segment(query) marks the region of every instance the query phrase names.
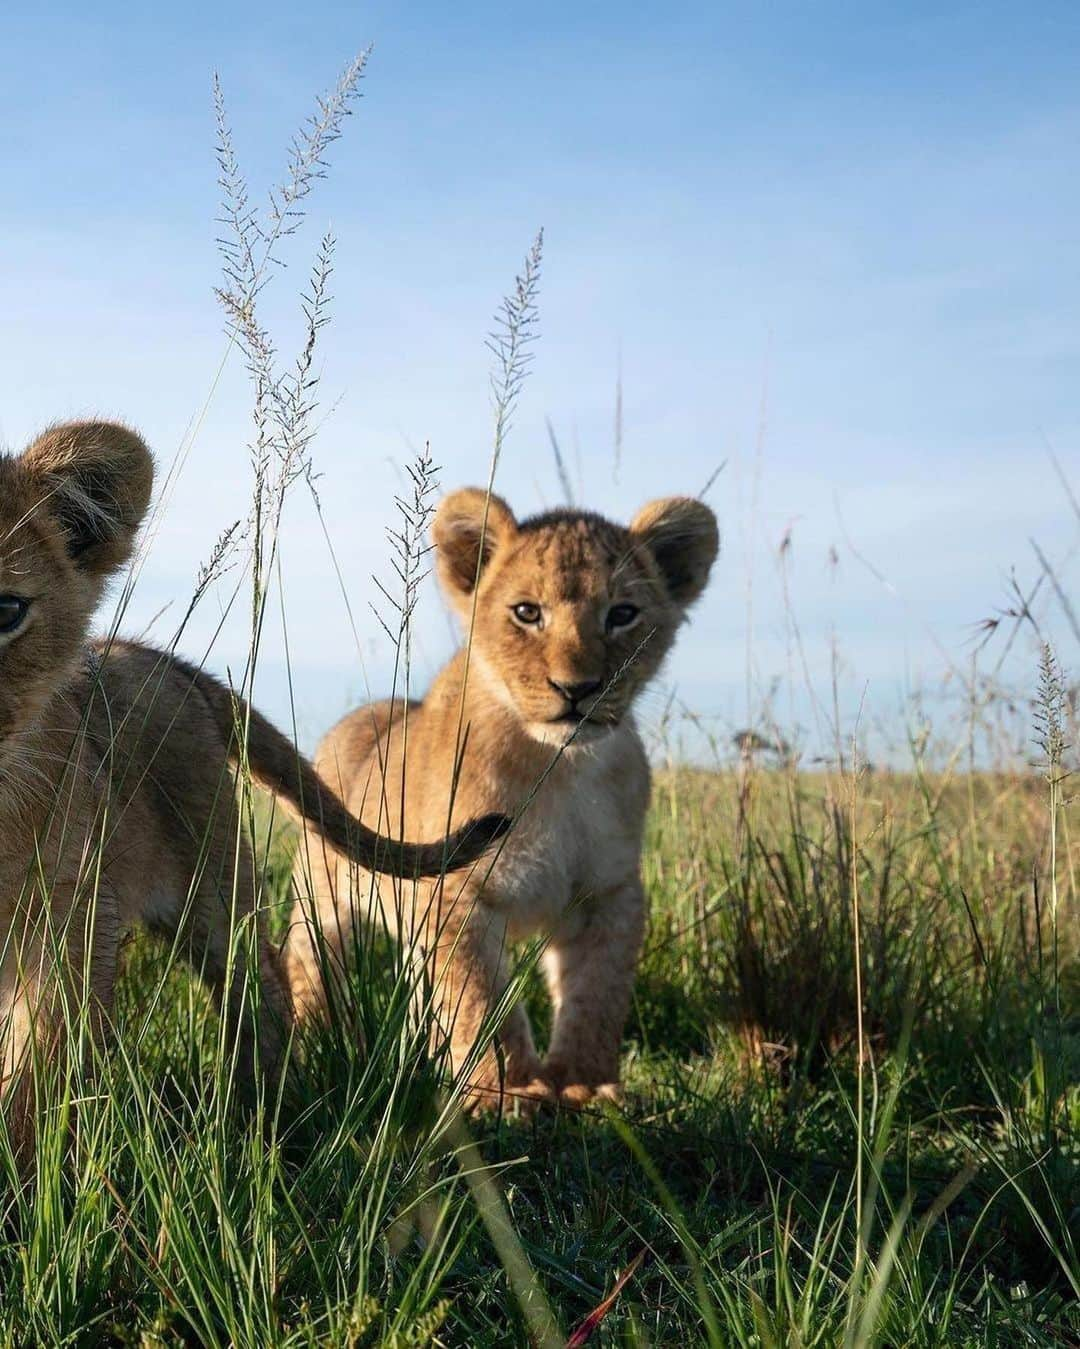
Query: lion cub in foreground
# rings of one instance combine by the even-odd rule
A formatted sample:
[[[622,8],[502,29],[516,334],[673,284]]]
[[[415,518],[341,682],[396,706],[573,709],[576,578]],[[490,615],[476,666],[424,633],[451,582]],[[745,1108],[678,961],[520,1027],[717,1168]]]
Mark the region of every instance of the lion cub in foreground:
[[[361,818],[394,834],[435,831],[482,811],[521,815],[492,866],[402,895],[376,886],[384,918],[424,952],[455,1071],[466,1061],[484,1021],[508,985],[510,943],[539,935],[548,938],[544,965],[555,1014],[549,1052],[540,1062],[524,1008],[513,1007],[497,1035],[504,1063],[490,1050],[469,1074],[471,1104],[497,1104],[501,1092],[577,1105],[617,1091],[620,1044],[644,930],[646,904],[639,870],[650,777],[646,756],[630,712],[635,696],[658,670],[690,605],[703,591],[719,546],[716,518],[699,500],[673,497],[647,505],[627,528],[588,513],[560,509],[519,523],[501,499],[470,488],[443,500],[433,525],[439,580],[467,630],[473,624],[472,652],[458,651],[421,704],[379,702],[351,713],[328,734],[317,751],[316,768]],[[294,1000],[301,1013],[325,1007],[325,977],[334,977],[350,947],[351,927],[372,905],[372,880],[341,857],[301,850],[294,879],[300,896],[285,950]],[[452,802],[450,789],[459,742],[465,749]]]
[[[161,652],[127,641],[87,646],[86,630],[108,580],[128,559],[150,498],[154,464],[142,439],[122,426],[97,422],[54,427],[18,457],[0,455],[0,1101],[22,1156],[33,1140],[31,1048],[54,1053],[65,1028],[64,1006],[88,1006],[91,1032],[107,1027],[122,934],[137,921],[172,940],[222,997],[240,1032],[241,1063],[249,1072],[256,1052],[272,1070],[291,1014],[277,955],[255,927],[261,992],[257,1027],[241,1023],[246,978],[241,941],[230,987],[225,989],[231,922],[251,922],[259,890],[249,845],[239,842],[234,777],[237,725],[247,721],[246,760],[253,776],[363,866],[429,873],[474,859],[506,821],[484,821],[469,835],[422,848],[388,843],[354,820],[286,739],[210,677]]]

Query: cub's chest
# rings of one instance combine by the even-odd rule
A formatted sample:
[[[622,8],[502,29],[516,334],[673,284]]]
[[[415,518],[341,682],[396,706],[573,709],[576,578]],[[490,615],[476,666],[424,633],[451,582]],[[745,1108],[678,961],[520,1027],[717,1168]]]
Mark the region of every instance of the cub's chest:
[[[572,902],[617,885],[637,869],[647,783],[643,787],[633,780],[620,782],[603,756],[580,756],[585,762],[567,764],[565,773],[549,775],[526,805],[484,889],[487,902],[505,911],[512,926],[523,931],[553,922]]]

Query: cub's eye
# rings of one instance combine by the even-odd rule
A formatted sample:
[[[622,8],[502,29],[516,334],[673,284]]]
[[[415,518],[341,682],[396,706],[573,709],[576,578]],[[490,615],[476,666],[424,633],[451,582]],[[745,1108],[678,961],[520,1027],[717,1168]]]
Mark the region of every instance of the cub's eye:
[[[535,625],[539,623],[542,615],[541,606],[530,602],[523,602],[512,606],[512,613],[517,621],[526,625]]]
[[[0,595],[0,634],[7,634],[15,631],[22,625],[30,606],[29,601],[13,595]]]
[[[611,631],[628,626],[638,617],[639,609],[633,604],[624,603],[613,606],[608,612],[606,622],[608,630]]]

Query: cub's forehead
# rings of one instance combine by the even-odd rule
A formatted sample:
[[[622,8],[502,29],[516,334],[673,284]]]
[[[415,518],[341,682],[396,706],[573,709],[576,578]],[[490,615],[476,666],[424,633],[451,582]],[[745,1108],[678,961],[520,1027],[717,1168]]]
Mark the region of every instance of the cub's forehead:
[[[566,512],[554,512],[521,522],[501,569],[503,577],[509,582],[527,585],[536,593],[553,600],[574,601],[609,593],[613,586],[632,581],[639,571],[629,532],[623,527],[597,516]]]

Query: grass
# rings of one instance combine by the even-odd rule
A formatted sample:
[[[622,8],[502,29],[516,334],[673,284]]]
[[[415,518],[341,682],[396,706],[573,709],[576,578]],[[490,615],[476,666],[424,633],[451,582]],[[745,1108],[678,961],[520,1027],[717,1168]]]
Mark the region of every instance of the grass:
[[[445,1104],[393,950],[371,942],[353,991],[366,1040],[326,1028],[299,1045],[283,1096],[246,1111],[231,1099],[213,1013],[198,982],[175,970],[157,998],[165,953],[141,938],[128,950],[116,1049],[81,1092],[73,1143],[63,1110],[44,1124],[37,1186],[6,1201],[0,1231],[0,1339],[2,1343],[527,1345],[524,1316],[466,1173],[480,1166],[504,1197],[514,1247],[533,1273],[562,1340],[600,1303],[625,1265],[644,1258],[593,1336],[593,1344],[922,1345],[1074,1344],[1080,1336],[1078,1230],[1080,1207],[1080,965],[1068,846],[1057,840],[1063,889],[1055,970],[1046,913],[1033,902],[1033,866],[1044,884],[1048,837],[1044,785],[1034,775],[944,779],[881,774],[856,784],[822,775],[758,773],[741,797],[735,777],[678,770],[659,776],[644,867],[654,910],[626,1044],[627,1109],[620,1115],[488,1121],[476,1130],[477,1153]],[[864,980],[862,1191],[856,1190],[858,1054],[851,883],[858,883]],[[290,838],[274,838],[268,902],[284,899]],[[544,1000],[529,989],[542,1028]]]

